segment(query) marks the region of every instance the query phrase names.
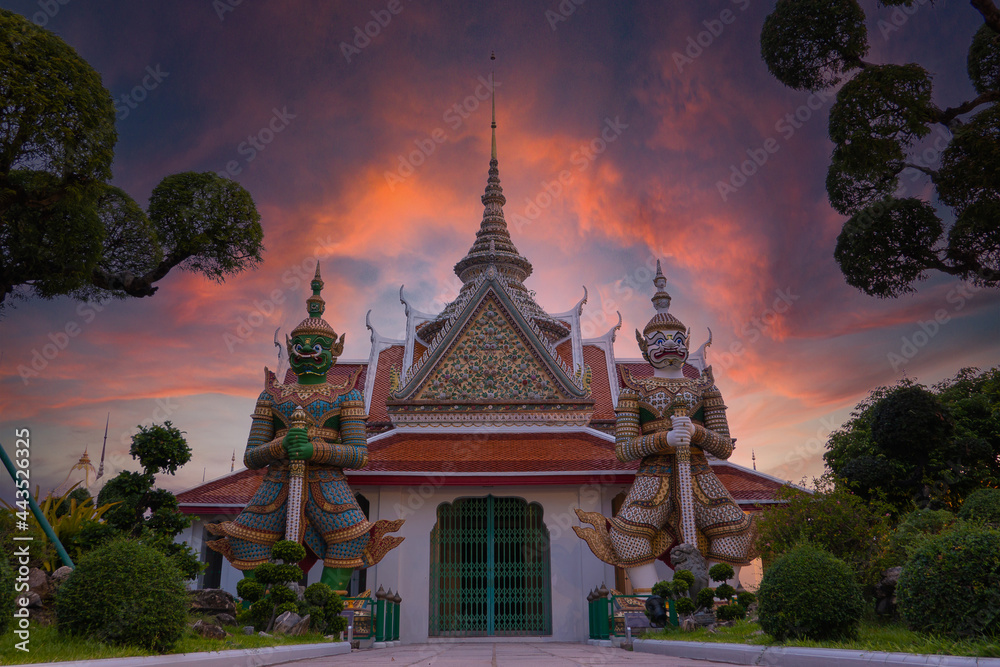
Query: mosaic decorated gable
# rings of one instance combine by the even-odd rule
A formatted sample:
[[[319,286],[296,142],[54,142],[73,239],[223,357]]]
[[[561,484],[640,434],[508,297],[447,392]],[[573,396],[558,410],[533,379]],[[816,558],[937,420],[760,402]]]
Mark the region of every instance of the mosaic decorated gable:
[[[510,315],[491,291],[482,299],[469,319],[466,326],[428,375],[413,397],[418,400],[437,401],[447,400],[468,401],[496,399],[503,401],[535,401],[564,399],[566,395]]]

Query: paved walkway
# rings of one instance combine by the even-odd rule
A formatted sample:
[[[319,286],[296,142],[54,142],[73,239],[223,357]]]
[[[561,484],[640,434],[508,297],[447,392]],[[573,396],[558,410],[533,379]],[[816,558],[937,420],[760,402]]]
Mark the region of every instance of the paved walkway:
[[[538,642],[534,643],[457,643],[451,644],[440,643],[407,645],[386,649],[354,650],[351,654],[283,663],[289,667],[334,667],[343,665],[406,667],[428,666],[439,667],[557,667],[616,665],[631,667],[710,667],[721,663],[630,652],[621,649],[597,647],[581,643]]]

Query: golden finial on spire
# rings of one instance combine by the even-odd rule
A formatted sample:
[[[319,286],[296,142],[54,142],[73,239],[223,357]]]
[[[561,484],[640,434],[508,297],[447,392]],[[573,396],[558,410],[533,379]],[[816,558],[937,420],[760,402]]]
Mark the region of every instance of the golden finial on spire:
[[[492,121],[491,125],[492,131],[492,136],[491,159],[495,160],[497,159],[496,136],[496,129],[495,96],[495,70],[491,69],[491,80],[492,90],[491,94],[492,112]],[[491,61],[496,61],[495,52],[491,52]]]

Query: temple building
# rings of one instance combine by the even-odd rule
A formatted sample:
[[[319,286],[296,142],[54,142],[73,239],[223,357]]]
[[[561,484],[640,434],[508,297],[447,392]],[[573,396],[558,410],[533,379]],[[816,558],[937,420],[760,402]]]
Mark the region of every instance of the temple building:
[[[651,377],[653,368],[640,359],[616,359],[613,346],[622,321],[597,338],[583,338],[580,325],[587,297],[560,313],[545,312],[525,285],[533,266],[517,249],[504,220],[495,131],[481,222],[470,249],[453,267],[463,285],[456,299],[437,314],[419,311],[399,290],[406,322],[404,339],[387,338],[368,323],[372,347],[367,360],[339,361],[327,374],[328,383],[361,391],[367,415],[369,461],[365,469],[344,471],[369,521],[406,519],[398,534],[406,539],[375,566],[355,574],[351,593],[380,586],[398,593],[402,599],[401,641],[420,642],[437,637],[510,636],[545,637],[563,641],[585,641],[588,636],[587,593],[604,583],[626,593],[631,589],[623,571],[600,561],[571,529],[579,524],[575,508],[614,515],[633,480],[639,462],[621,463],[615,456],[615,407],[626,378]],[[243,469],[178,494],[181,511],[201,517],[181,538],[201,553],[210,565],[197,585],[234,591],[242,574],[205,546],[205,524],[235,518],[254,494],[266,471]],[[724,460],[710,459],[713,470],[743,510],[751,513],[772,502],[783,481]],[[683,373],[697,378],[705,365],[704,354],[692,356]],[[760,571],[745,567],[740,580],[750,584]],[[309,583],[318,580],[321,563],[306,575]],[[657,571],[670,578],[669,566],[658,561]]]

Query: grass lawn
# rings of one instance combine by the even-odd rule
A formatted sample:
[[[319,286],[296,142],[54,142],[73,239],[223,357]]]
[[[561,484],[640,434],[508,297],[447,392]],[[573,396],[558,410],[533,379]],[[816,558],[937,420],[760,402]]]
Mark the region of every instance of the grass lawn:
[[[719,627],[713,634],[702,628],[692,632],[682,632],[675,627],[646,634],[645,639],[671,640],[745,644],[765,646],[769,645],[843,649],[926,654],[941,654],[978,657],[1000,657],[1000,639],[957,640],[939,636],[927,635],[915,632],[898,623],[880,623],[876,621],[862,621],[857,640],[832,641],[790,640],[783,643],[766,634],[758,634],[761,628],[756,622],[737,621],[733,627]]]
[[[30,664],[34,663],[157,655],[151,652],[131,647],[108,644],[89,638],[77,638],[60,635],[53,626],[36,626],[32,625],[28,653],[15,649],[14,644],[20,640],[10,631],[0,637],[0,665]],[[243,634],[240,627],[226,627],[233,635],[222,640],[207,639],[195,634],[189,627],[178,643],[170,653],[177,654],[196,652],[259,648],[280,645],[320,643],[329,641],[319,634],[309,634],[293,637],[284,636],[264,637]]]

